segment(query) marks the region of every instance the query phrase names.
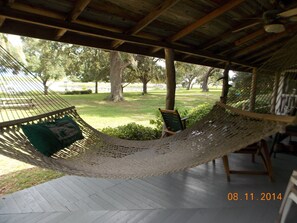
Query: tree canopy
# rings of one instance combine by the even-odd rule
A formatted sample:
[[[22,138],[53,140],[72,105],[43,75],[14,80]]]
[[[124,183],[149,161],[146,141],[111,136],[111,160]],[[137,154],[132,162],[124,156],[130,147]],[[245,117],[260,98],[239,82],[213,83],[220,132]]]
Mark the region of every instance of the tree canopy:
[[[65,72],[67,76],[76,78],[83,82],[95,82],[95,93],[98,93],[98,81],[107,81],[109,74],[109,52],[100,49],[75,45],[66,45],[64,50],[65,56]]]
[[[159,58],[148,57],[146,56],[140,55],[136,55],[135,58],[136,65],[128,67],[131,69],[127,69],[124,75],[124,78],[125,82],[141,82],[143,86],[142,90],[142,94],[147,94],[147,84],[151,81],[160,82],[160,81],[164,82],[165,80],[164,72],[164,68],[158,64]]]
[[[41,81],[43,85],[44,89],[44,94],[48,94],[48,84],[50,80],[55,80],[59,79],[65,75],[64,66],[63,47],[66,46],[62,43],[52,41],[48,41],[30,38],[22,37],[23,43],[24,52],[26,56],[27,65],[28,69],[32,71]]]

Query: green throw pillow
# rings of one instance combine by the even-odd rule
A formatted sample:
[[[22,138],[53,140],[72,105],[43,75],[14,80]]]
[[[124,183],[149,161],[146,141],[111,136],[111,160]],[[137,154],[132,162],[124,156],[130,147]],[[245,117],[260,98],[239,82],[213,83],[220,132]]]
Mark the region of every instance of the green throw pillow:
[[[40,152],[47,156],[50,156],[56,152],[70,145],[76,141],[84,138],[80,129],[77,123],[73,119],[68,116],[56,120],[52,122],[47,122],[29,125],[22,125],[21,127],[24,133],[27,137],[32,145]]]

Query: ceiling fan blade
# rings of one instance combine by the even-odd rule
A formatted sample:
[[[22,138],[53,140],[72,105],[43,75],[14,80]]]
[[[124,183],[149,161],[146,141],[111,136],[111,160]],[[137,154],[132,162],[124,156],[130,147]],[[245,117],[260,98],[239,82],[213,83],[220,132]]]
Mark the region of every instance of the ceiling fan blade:
[[[232,33],[240,32],[241,31],[252,27],[262,23],[263,22],[256,22],[245,26],[232,31]]]
[[[287,18],[285,17],[291,17],[297,15],[297,8],[295,8],[279,13],[278,16],[283,17]]]

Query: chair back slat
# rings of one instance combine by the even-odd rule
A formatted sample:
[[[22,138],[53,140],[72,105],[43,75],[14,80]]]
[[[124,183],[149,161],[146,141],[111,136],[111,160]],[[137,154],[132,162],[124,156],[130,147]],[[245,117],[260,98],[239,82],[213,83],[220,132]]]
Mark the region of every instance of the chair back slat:
[[[169,110],[161,109],[159,108],[160,111],[162,115],[166,128],[170,131],[175,132],[179,131],[184,130],[183,122],[182,124],[181,118],[177,110]]]

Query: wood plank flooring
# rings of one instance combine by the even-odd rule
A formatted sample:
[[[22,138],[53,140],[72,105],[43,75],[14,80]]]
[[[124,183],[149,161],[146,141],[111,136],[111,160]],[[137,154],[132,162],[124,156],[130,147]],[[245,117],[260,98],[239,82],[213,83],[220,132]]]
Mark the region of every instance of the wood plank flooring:
[[[231,182],[227,182],[222,162],[219,158],[214,165],[210,162],[183,172],[161,176],[130,180],[111,180],[72,176],[66,176],[8,195],[0,197],[0,223],[60,223],[123,222],[135,222],[190,223],[231,223],[235,222],[240,223],[274,223],[281,201],[277,200],[259,201],[261,193],[284,193],[290,175],[293,169],[297,169],[297,157],[277,153],[277,158],[272,160],[275,182],[271,183],[268,176],[231,175]],[[229,159],[231,168],[244,168],[263,169],[260,158],[253,164],[249,155],[231,154]],[[238,193],[239,198],[236,202],[227,200],[228,193]],[[244,193],[254,193],[255,200],[246,200]],[[290,213],[291,222],[297,223],[296,213]]]

